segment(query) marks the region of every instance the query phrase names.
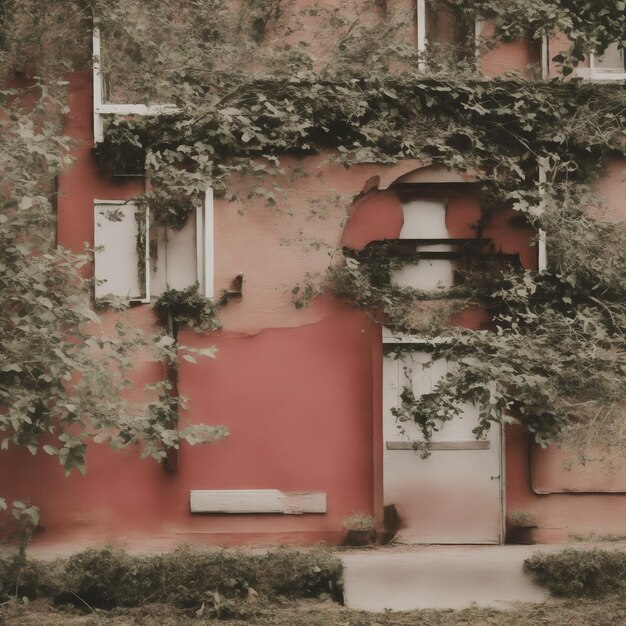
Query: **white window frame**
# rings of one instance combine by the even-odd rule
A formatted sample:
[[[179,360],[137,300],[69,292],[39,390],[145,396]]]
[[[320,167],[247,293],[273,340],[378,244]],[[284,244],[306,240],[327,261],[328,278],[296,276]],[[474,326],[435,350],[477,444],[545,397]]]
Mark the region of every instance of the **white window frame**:
[[[417,0],[416,5],[417,44],[417,50],[420,56],[420,60],[418,60],[418,70],[426,70],[426,64],[423,59],[426,49],[428,41],[426,27],[426,0]],[[480,55],[479,50],[479,42],[484,22],[476,18],[474,28],[475,35],[474,39],[475,45],[475,53],[478,60]]]
[[[196,221],[195,233],[196,243],[196,279],[199,285],[199,292],[207,298],[214,298],[214,215],[213,188],[207,188],[203,204],[196,207],[195,213]],[[148,243],[147,241],[145,263],[145,291],[143,297],[132,297],[128,300],[132,302],[150,303],[151,299],[150,284],[151,268]],[[94,204],[94,218],[96,215],[97,207],[106,206],[113,208],[118,207],[122,210],[138,210],[134,203],[121,200],[107,200],[95,199]],[[150,228],[150,211],[146,207],[146,227],[148,232]],[[94,230],[98,228],[96,218],[94,220]],[[96,236],[94,232],[94,241]]]
[[[626,80],[626,67],[623,72],[618,71],[612,72],[599,68],[595,68],[595,61],[596,55],[592,54],[589,55],[589,63],[590,67],[577,67],[574,71],[574,76],[589,80],[602,81],[609,81]],[[542,79],[547,80],[551,77],[550,72],[550,65],[549,42],[548,37],[544,37],[542,41]],[[626,49],[621,52],[626,56]]]
[[[214,297],[215,292],[214,281],[214,198],[213,189],[208,187],[205,194],[204,205],[196,207],[196,242],[197,264],[197,279],[200,286],[200,291],[205,297],[210,298]]]
[[[589,67],[590,78],[593,80],[626,80],[626,66],[620,71],[608,71],[603,68],[596,68],[595,65],[597,55],[591,53],[589,56],[589,61],[590,69]],[[621,52],[623,62],[626,55],[626,50],[622,49]]]
[[[537,243],[538,249],[538,271],[541,272],[547,270],[547,257],[546,238],[546,234],[544,230],[540,228],[538,231],[538,239]],[[541,185],[545,184],[547,180],[547,176],[545,168],[539,164],[538,167],[538,181]],[[542,199],[542,206],[545,206],[545,200]],[[543,198],[543,188],[541,192]]]
[[[173,104],[132,104],[128,103],[118,104],[105,103],[105,88],[101,63],[101,38],[99,28],[95,27],[93,31],[92,47],[93,51],[93,114],[94,144],[102,142],[104,138],[104,132],[103,115],[124,115],[153,116],[177,112],[181,109]]]

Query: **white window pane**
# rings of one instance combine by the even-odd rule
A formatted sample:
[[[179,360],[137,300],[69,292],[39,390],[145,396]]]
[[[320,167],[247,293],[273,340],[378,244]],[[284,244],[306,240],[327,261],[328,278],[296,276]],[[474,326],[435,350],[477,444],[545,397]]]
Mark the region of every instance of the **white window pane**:
[[[195,213],[192,213],[183,228],[178,231],[168,227],[166,231],[167,243],[167,283],[169,288],[178,289],[184,289],[197,282],[196,245],[195,235],[196,231],[195,222]]]
[[[624,51],[619,49],[617,43],[610,44],[602,55],[598,55],[594,56],[594,61],[593,65],[594,69],[605,71],[624,72],[625,68],[624,61]]]
[[[431,200],[413,200],[403,205],[404,221],[400,234],[400,239],[445,239],[449,237],[446,222],[446,208],[445,204],[439,201]]]
[[[115,204],[95,204],[95,231],[94,235],[95,255],[95,276],[96,280],[95,295],[99,298],[111,295],[127,299],[144,299],[146,295],[146,279],[147,267],[145,234],[146,230],[146,213],[133,205]]]
[[[151,245],[150,256],[151,278],[151,296],[158,296],[168,289],[184,290],[197,282],[196,243],[196,234],[195,215],[192,214],[181,230],[176,230],[166,225],[154,225],[151,230]]]
[[[407,263],[400,269],[392,273],[392,283],[397,286],[402,286],[425,290],[439,290],[448,289],[454,286],[454,269],[452,261],[447,259],[423,259],[416,263]]]

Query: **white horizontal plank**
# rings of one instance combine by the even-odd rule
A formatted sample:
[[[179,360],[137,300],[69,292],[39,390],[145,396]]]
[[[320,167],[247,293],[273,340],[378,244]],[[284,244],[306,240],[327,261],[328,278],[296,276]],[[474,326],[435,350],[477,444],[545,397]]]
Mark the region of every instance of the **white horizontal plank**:
[[[286,514],[325,513],[327,508],[326,493],[322,492],[282,492],[278,490],[190,490],[190,508],[192,513],[225,513],[230,514],[271,513]]]
[[[490,449],[490,441],[475,440],[469,441],[449,441],[429,442],[407,441],[386,441],[386,447],[387,450],[477,450],[486,450]]]
[[[179,107],[172,104],[153,104],[149,105],[141,104],[101,104],[95,107],[95,113],[99,114],[134,115],[156,115],[170,113],[176,113],[180,111]]]
[[[620,80],[626,80],[626,72],[620,71],[608,71],[604,69],[596,68],[575,68],[575,75],[579,77],[591,80],[603,81]]]

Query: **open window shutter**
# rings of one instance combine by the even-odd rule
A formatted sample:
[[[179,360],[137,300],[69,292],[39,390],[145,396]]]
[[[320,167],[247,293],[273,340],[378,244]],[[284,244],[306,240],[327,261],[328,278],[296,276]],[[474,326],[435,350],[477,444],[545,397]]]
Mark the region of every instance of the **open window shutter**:
[[[94,214],[95,231],[94,235],[95,257],[95,298],[104,298],[112,296],[134,301],[149,302],[150,296],[150,274],[148,256],[148,239],[149,215],[147,209],[140,209],[136,205],[111,202],[95,201]]]
[[[198,281],[200,285],[200,292],[207,297],[210,298],[214,296],[214,231],[213,216],[214,212],[213,203],[213,188],[208,188],[206,192],[204,206],[198,208],[196,212],[197,271]]]

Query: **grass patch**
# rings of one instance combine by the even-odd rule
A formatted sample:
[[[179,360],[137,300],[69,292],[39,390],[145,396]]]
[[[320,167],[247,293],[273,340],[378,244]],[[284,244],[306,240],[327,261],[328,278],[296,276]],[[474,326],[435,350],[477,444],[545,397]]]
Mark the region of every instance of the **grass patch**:
[[[59,609],[45,601],[37,601],[25,606],[14,603],[0,611],[0,622],[5,626],[214,626],[221,624],[231,626],[566,626],[618,626],[626,623],[626,595],[620,594],[600,600],[584,599],[554,599],[539,605],[524,604],[507,611],[473,608],[462,610],[427,610],[396,613],[367,613],[348,609],[330,601],[308,600],[294,600],[271,604],[249,599],[240,604],[240,614],[227,618],[161,605],[145,605],[138,608],[103,611],[98,610],[88,615]]]
[[[167,554],[148,556],[129,555],[121,550],[108,547],[100,549],[89,549],[65,559],[52,562],[25,561],[15,557],[5,557],[0,560],[0,602],[6,602],[13,598],[46,598],[57,605],[68,604],[90,610],[120,607],[138,607],[148,603],[163,603],[181,608],[210,609],[221,615],[236,614],[238,603],[249,598],[257,598],[262,601],[327,597],[340,601],[342,597],[342,563],[330,551],[320,548],[304,551],[278,549],[262,554],[252,554],[234,550],[218,550],[202,551],[183,548]]]
[[[618,550],[601,550],[596,548],[592,550],[584,550],[568,549],[555,554],[543,553],[535,554],[524,562],[524,570],[534,576],[536,580],[548,588],[553,595],[567,597],[601,597],[624,590],[626,586],[626,551]]]

